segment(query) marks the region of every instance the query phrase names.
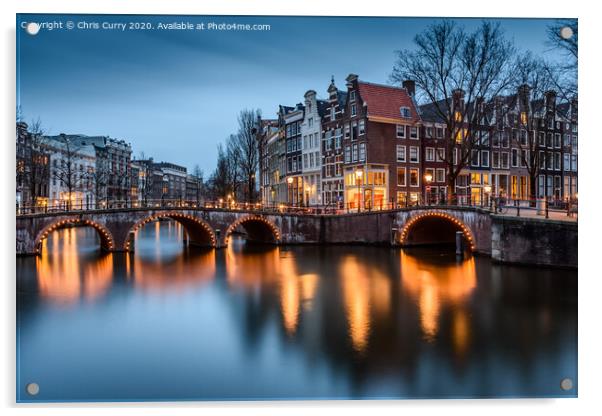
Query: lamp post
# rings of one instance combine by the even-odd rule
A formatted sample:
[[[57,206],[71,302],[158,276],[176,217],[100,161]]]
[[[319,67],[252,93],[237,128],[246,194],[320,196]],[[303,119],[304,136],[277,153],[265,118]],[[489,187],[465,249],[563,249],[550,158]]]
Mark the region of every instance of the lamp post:
[[[292,192],[293,177],[289,176],[287,179],[288,186],[289,190],[290,199],[289,200],[289,205],[292,206],[293,204],[293,190]]]
[[[361,187],[361,181],[363,176],[363,172],[361,169],[357,169],[355,172],[356,183],[357,187],[357,196],[358,202],[357,206],[358,212],[360,212],[361,198],[361,193],[360,195]]]
[[[433,179],[433,178],[432,174],[428,173],[426,173],[424,177],[426,183],[425,192],[425,200],[427,205],[431,204],[430,203],[429,199],[430,185]]]

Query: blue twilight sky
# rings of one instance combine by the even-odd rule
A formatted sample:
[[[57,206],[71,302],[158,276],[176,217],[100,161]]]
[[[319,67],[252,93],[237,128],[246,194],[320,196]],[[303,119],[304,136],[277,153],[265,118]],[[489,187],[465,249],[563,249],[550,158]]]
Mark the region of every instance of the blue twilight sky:
[[[395,50],[412,47],[412,38],[434,21],[429,18],[266,17],[157,16],[97,15],[17,15],[17,104],[21,106],[25,122],[39,117],[49,134],[72,133],[112,136],[132,143],[134,157],[142,151],[158,160],[179,163],[191,169],[197,162],[208,175],[215,165],[216,145],[237,129],[237,113],[243,108],[259,108],[265,118],[273,118],[279,104],[290,105],[301,102],[307,89],[315,89],[324,98],[332,74],[339,88],[344,88],[344,78],[354,72],[366,81],[386,83],[392,68]],[[66,29],[67,21],[95,23],[149,22],[154,28],[161,22],[270,24],[271,31],[161,30],[118,30]],[[519,48],[548,56],[553,53],[545,43],[545,28],[554,20],[544,19],[509,19],[500,21],[508,37],[513,39]],[[63,29],[42,30],[35,36],[28,35],[22,28],[21,22],[62,22]],[[477,27],[481,20],[455,19],[467,28]]]

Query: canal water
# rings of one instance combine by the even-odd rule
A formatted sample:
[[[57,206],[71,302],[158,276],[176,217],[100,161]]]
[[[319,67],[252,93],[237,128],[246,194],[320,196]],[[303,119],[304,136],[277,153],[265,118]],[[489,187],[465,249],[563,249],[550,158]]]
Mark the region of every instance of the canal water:
[[[155,222],[138,231],[135,254],[101,254],[96,233],[92,228],[72,228],[55,231],[44,243],[41,257],[17,257],[17,397],[19,401],[78,401],[397,398],[574,397],[577,391],[577,278],[576,271],[504,266],[479,256],[458,260],[453,253],[438,248],[407,250],[361,246],[253,246],[236,237],[229,248],[220,251],[186,248],[182,242],[186,232],[175,222]],[[574,388],[565,392],[559,387],[562,379],[572,378]],[[36,396],[27,395],[26,384],[37,383],[40,389]]]

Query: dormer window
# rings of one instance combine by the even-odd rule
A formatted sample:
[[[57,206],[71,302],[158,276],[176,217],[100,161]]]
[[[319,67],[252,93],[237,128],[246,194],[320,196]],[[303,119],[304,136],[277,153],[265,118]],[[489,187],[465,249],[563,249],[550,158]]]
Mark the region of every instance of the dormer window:
[[[355,101],[356,97],[356,95],[355,91],[351,91],[350,94],[350,100],[351,102]]]
[[[411,118],[411,114],[410,109],[409,107],[401,107],[400,109],[400,113],[403,118]]]

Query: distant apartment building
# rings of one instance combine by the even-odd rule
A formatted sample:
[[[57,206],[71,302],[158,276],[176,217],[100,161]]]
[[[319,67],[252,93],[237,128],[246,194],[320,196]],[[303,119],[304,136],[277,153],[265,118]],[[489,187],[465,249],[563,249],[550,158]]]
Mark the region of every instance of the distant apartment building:
[[[278,120],[262,120],[258,121],[259,129],[258,133],[259,173],[260,198],[264,206],[274,206],[278,204],[281,199],[278,194],[280,181],[279,156],[281,152],[278,148],[279,143],[278,141],[279,135]]]
[[[284,128],[286,171],[287,203],[294,206],[299,206],[304,205],[303,194],[302,157],[302,141],[301,126],[304,116],[304,109],[303,105],[299,103],[294,108],[284,107],[285,111],[282,115],[282,127]]]
[[[343,155],[343,120],[345,116],[345,108],[347,97],[347,92],[339,90],[336,86],[333,77],[327,90],[328,94],[328,101],[322,121],[322,145],[321,143],[322,157],[321,179],[322,185],[322,205],[326,207],[338,208],[342,208],[344,203]]]
[[[303,195],[302,200],[304,206],[317,206],[322,204],[321,185],[321,169],[322,165],[321,161],[322,125],[321,121],[325,113],[328,103],[327,101],[317,99],[317,92],[310,90],[304,94],[305,102],[305,108],[304,117],[301,125],[302,147],[301,151],[302,159],[302,179]]]
[[[28,125],[24,122],[17,122],[16,127],[16,201],[17,207],[23,207],[34,206],[45,207],[48,205],[49,191],[49,179],[50,175],[49,164],[49,160],[50,156],[46,147],[40,137],[34,137],[34,133],[28,132]]]

